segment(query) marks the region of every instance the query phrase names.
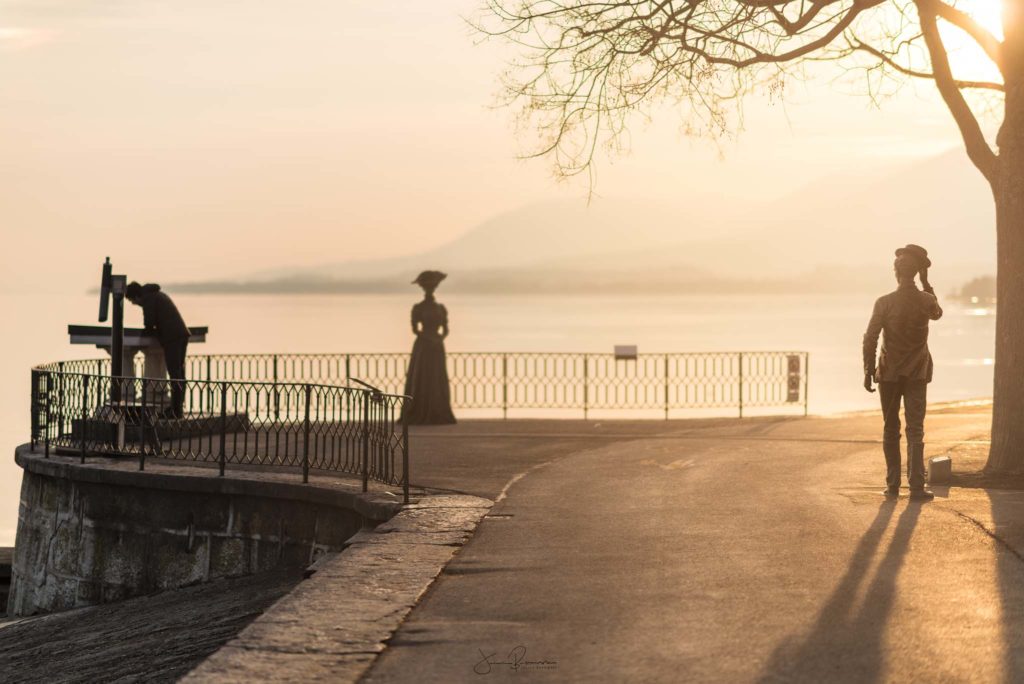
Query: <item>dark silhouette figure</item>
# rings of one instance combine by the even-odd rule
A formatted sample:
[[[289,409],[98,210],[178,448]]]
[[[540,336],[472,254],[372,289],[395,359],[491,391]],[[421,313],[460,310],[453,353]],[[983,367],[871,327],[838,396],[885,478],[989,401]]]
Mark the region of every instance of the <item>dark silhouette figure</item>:
[[[873,381],[878,383],[884,420],[883,447],[887,468],[885,495],[891,497],[898,496],[901,479],[900,424],[899,412],[902,399],[906,423],[908,480],[912,499],[930,499],[934,496],[924,488],[923,427],[927,401],[927,384],[932,380],[933,362],[927,344],[929,321],[939,319],[943,314],[926,275],[931,264],[924,247],[908,245],[896,250],[894,270],[898,283],[898,289],[877,300],[863,340],[864,386],[868,392],[874,392]],[[875,358],[879,334],[885,331],[877,366]],[[918,289],[913,278],[919,274],[924,291]]]
[[[436,424],[455,424],[456,420],[451,410],[449,381],[447,372],[444,340],[449,333],[447,309],[435,300],[434,291],[447,274],[437,271],[424,271],[413,282],[421,287],[425,293],[424,300],[413,306],[411,316],[412,329],[416,337],[409,365],[404,394],[412,396],[412,401],[406,405],[405,416],[409,424],[417,425]]]
[[[166,417],[182,418],[184,411],[184,400],[185,360],[190,332],[176,306],[168,295],[160,290],[160,286],[156,284],[141,285],[135,281],[126,287],[126,299],[143,308],[144,327],[147,331],[155,334],[164,352],[168,374],[171,380],[171,404]]]

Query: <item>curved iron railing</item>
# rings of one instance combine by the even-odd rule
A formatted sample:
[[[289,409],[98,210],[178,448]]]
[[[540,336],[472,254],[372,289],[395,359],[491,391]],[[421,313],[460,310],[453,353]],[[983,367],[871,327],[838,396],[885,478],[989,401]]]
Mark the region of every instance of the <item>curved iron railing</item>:
[[[142,470],[148,457],[217,464],[222,476],[229,465],[282,467],[300,470],[305,483],[311,471],[338,472],[361,476],[364,492],[370,479],[403,488],[405,502],[409,500],[408,431],[402,416],[406,397],[368,389],[332,385],[324,382],[266,381],[251,378],[170,380],[139,377],[110,378],[109,360],[61,361],[32,369],[32,442],[44,445],[47,457],[52,449],[81,456],[83,463],[88,455],[136,457]],[[177,384],[184,397],[180,414],[172,404],[172,384]]]
[[[190,356],[187,360],[187,380],[179,383],[185,402],[181,416],[171,415],[171,380],[144,378],[141,358],[135,364],[136,377],[110,378],[110,359],[72,360],[42,365],[32,370],[32,442],[58,451],[138,457],[141,469],[149,457],[218,464],[221,475],[228,465],[300,468],[305,482],[311,470],[360,475],[365,491],[369,480],[400,486],[409,500],[408,429],[401,417],[407,397],[402,395],[409,356],[403,353],[354,353],[350,354],[246,354]],[[807,415],[809,356],[806,352],[729,352],[644,354],[628,359],[589,353],[449,353],[448,364],[454,409],[497,409],[507,418],[509,409],[581,409],[585,418],[592,410],[657,409],[668,419],[672,410],[735,408],[741,417],[748,407],[797,407]],[[352,381],[366,382],[380,390],[349,387]]]
[[[586,418],[591,411],[644,409],[661,411],[667,419],[673,411],[696,409],[735,409],[741,417],[746,409],[771,407],[792,408],[807,414],[809,359],[807,352],[750,352],[667,353],[639,354],[633,359],[618,359],[611,354],[581,353],[487,352],[454,352],[447,355],[453,409],[492,409],[507,417],[510,410],[559,409],[580,410]],[[330,353],[322,354],[221,354],[189,356],[185,375],[193,379],[278,383],[317,383],[346,386],[356,377],[397,396],[403,393],[409,355],[404,353]],[[65,362],[65,370],[102,374],[109,371],[109,359]],[[136,375],[142,375],[142,361],[136,363]]]

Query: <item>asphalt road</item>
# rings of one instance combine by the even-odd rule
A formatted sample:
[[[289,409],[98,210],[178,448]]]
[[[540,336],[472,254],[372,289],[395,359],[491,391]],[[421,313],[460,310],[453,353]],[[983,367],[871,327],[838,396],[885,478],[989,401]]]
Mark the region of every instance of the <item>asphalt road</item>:
[[[451,430],[444,439],[417,436],[419,473],[433,485],[503,497],[399,630],[366,678],[373,682],[548,681],[666,682],[733,681],[1024,681],[1024,657],[1016,654],[1024,643],[1024,492],[941,488],[934,503],[887,502],[880,494],[884,478],[878,415],[822,419],[728,421],[579,427],[579,437],[563,424],[557,439],[526,423],[463,424]],[[928,417],[928,456],[986,438],[987,415],[955,410]],[[474,450],[489,435],[489,449],[512,448],[513,452]]]

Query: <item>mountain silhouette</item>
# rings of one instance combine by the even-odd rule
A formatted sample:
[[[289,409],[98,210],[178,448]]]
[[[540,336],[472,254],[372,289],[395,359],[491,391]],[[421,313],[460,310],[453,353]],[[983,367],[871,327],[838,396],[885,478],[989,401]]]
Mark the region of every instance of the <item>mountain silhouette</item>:
[[[683,188],[675,202],[613,199],[549,201],[525,205],[485,221],[454,240],[423,253],[391,259],[327,264],[234,283],[194,283],[183,286],[192,291],[402,291],[414,274],[427,267],[454,273],[447,286],[450,291],[583,290],[608,284],[635,290],[690,289],[699,283],[729,290],[762,289],[767,282],[779,289],[808,287],[872,289],[889,286],[894,248],[911,242],[927,246],[934,262],[933,280],[951,286],[995,270],[994,208],[988,186],[960,149],[936,157],[880,171],[867,168],[852,176],[827,176],[792,194],[769,202],[747,200],[741,187],[723,196],[691,195]]]

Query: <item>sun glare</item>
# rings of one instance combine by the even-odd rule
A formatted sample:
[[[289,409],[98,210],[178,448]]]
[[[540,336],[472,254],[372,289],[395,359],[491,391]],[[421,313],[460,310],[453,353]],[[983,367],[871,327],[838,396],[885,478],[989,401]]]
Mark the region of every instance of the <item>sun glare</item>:
[[[943,21],[941,28],[942,37],[949,51],[951,63],[958,78],[974,80],[986,80],[1002,82],[998,69],[973,39],[961,30]],[[970,1],[957,3],[956,7],[969,15],[997,38],[1002,41],[1002,0],[968,0]]]

